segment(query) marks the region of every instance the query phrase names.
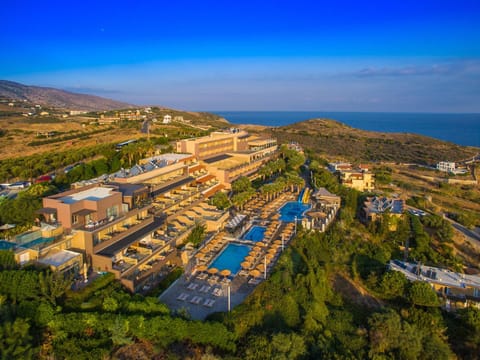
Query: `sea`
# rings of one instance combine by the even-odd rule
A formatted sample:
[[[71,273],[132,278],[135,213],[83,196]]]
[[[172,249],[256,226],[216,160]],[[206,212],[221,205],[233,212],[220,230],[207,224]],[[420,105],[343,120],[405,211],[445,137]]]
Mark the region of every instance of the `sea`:
[[[371,131],[405,133],[414,133],[431,137],[465,146],[471,146],[480,147],[480,113],[474,113],[393,113],[371,112],[338,112],[316,111],[210,111],[223,117],[233,124],[252,124],[270,126],[283,126],[314,118],[326,118],[336,120],[355,128]]]

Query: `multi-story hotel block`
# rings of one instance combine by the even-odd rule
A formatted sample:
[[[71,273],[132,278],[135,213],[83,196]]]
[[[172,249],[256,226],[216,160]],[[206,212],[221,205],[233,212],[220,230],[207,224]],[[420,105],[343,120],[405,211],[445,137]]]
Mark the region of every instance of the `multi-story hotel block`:
[[[216,132],[204,137],[181,140],[177,142],[177,151],[183,153],[187,152],[195,156],[208,170],[213,175],[227,188],[230,188],[232,182],[242,176],[252,176],[266,162],[272,158],[277,150],[277,143],[275,139],[269,138],[265,139],[249,135],[248,132],[235,130],[227,132]]]
[[[228,217],[228,213],[217,211],[203,204],[204,200],[222,188],[217,179],[190,155],[180,154],[167,154],[148,159],[128,170],[122,170],[109,176],[105,181],[83,186],[77,183],[77,188],[42,199],[44,207],[39,211],[43,218],[43,222],[53,227],[61,227],[64,233],[63,238],[68,239],[65,249],[84,257],[93,270],[112,272],[130,291],[136,291],[159,273],[170,267],[181,263],[181,257],[176,248],[185,240],[192,229],[199,223],[205,224],[209,232],[222,227]],[[29,260],[45,261],[40,255]],[[81,262],[75,268],[82,270]],[[52,246],[60,243],[56,240]]]

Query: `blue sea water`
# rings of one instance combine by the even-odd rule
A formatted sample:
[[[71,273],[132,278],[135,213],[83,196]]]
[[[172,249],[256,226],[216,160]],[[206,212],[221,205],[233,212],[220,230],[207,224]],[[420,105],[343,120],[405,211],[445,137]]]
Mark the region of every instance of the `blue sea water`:
[[[426,113],[390,113],[368,112],[341,112],[307,111],[212,111],[234,124],[253,124],[271,126],[282,126],[314,118],[327,118],[336,120],[356,128],[373,131],[407,133],[415,133],[455,143],[460,145],[480,147],[480,114]]]

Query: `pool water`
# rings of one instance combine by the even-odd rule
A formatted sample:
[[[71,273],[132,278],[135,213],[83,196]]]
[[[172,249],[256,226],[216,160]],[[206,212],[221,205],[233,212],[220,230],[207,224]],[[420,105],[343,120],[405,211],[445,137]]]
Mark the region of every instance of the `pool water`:
[[[45,238],[42,237],[23,244],[20,246],[28,248],[32,248],[38,245],[45,245],[49,243],[54,241],[55,237],[51,237]]]
[[[266,229],[265,227],[257,226],[252,226],[248,231],[242,238],[245,240],[249,240],[255,242],[259,242],[263,240]]]
[[[229,243],[227,246],[213,262],[208,268],[216,268],[221,271],[225,269],[230,270],[232,275],[234,275],[241,269],[241,264],[245,258],[251,250],[250,246],[245,245],[233,244]]]
[[[280,220],[287,222],[293,222],[295,221],[295,217],[298,219],[304,218],[303,217],[304,212],[310,208],[310,204],[305,204],[298,202],[288,202],[279,210],[281,215]]]

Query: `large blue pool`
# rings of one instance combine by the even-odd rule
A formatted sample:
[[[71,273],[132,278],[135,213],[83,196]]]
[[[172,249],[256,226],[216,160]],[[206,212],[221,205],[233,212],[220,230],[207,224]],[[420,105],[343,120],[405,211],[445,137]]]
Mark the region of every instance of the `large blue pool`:
[[[298,202],[288,202],[279,210],[281,215],[280,220],[287,222],[293,222],[295,221],[295,217],[298,219],[304,218],[303,217],[304,212],[310,208],[310,206],[311,205]]]
[[[250,246],[244,245],[234,244],[230,243],[227,246],[213,262],[208,268],[216,268],[221,271],[227,269],[231,271],[232,275],[234,275],[241,269],[241,264],[245,258],[251,250]]]
[[[246,240],[249,240],[255,242],[259,242],[263,240],[266,229],[265,227],[257,226],[252,226],[248,231],[248,232],[244,234],[242,238]]]

